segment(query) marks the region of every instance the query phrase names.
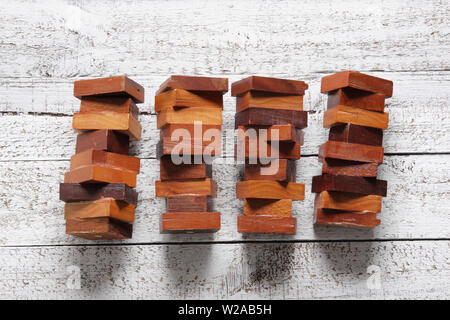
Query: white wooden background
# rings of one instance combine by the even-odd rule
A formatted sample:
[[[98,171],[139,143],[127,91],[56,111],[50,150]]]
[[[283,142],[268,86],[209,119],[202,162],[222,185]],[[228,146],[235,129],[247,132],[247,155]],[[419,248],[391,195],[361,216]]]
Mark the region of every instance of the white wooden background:
[[[161,1],[15,0],[0,2],[0,298],[86,298],[223,299],[386,298],[450,298],[450,2],[445,0],[393,1],[338,1],[326,0],[280,1]],[[299,229],[296,236],[243,236],[236,232],[236,218],[242,210],[243,203],[235,198],[235,183],[239,178],[239,169],[225,156],[214,164],[214,177],[220,184],[215,206],[222,212],[222,229],[214,235],[159,235],[159,216],[164,210],[164,200],[154,198],[154,182],[160,174],[155,152],[158,134],[156,129],[153,96],[159,84],[171,74],[226,76],[232,82],[252,74],[305,80],[310,86],[304,99],[310,118],[297,174],[298,181],[307,184],[306,200],[294,203]],[[140,106],[143,139],[132,146],[133,154],[142,158],[142,172],[138,178],[139,201],[133,240],[93,244],[64,234],[63,203],[59,201],[58,186],[69,167],[70,156],[74,153],[76,133],[71,129],[71,114],[79,108],[79,101],[72,97],[72,84],[76,79],[126,74],[146,87],[146,103]],[[379,178],[388,180],[388,196],[383,200],[382,225],[372,231],[313,227],[313,194],[309,193],[312,175],[321,174],[317,156],[318,146],[326,140],[327,132],[321,126],[326,97],[320,94],[320,77],[344,69],[359,70],[394,81],[394,97],[388,100],[390,127],[385,134],[385,162],[379,170]],[[234,101],[228,93],[225,97],[224,130],[233,128]],[[80,269],[81,289],[71,286],[78,273]]]

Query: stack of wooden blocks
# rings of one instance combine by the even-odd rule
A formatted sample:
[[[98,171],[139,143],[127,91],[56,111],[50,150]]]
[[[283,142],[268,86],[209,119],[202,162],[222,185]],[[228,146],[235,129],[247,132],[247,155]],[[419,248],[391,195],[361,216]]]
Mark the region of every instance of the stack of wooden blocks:
[[[137,192],[132,188],[136,187],[136,179],[140,169],[140,159],[129,155],[129,140],[140,140],[142,128],[138,121],[139,111],[135,103],[144,103],[144,88],[125,76],[113,77],[78,81],[74,83],[74,95],[81,100],[80,112],[73,115],[73,128],[84,131],[77,136],[76,153],[70,160],[70,171],[65,174],[64,183],[60,184],[60,199],[65,202],[66,233],[72,235],[91,240],[114,239],[126,239],[132,237],[132,223],[134,219],[137,200]]]
[[[393,83],[387,80],[351,71],[345,71],[322,78],[321,93],[328,93],[328,108],[324,115],[324,128],[330,128],[328,141],[319,148],[319,159],[323,162],[322,175],[313,177],[312,186],[312,192],[317,193],[315,203],[315,223],[319,224],[367,228],[372,228],[380,224],[380,220],[375,216],[381,211],[382,199],[387,194],[387,181],[376,179],[378,166],[383,162],[384,150],[382,146],[383,136],[383,129],[387,129],[389,114],[384,112],[385,104],[385,98],[392,97]]]
[[[167,198],[167,212],[162,214],[161,221],[161,233],[198,232],[214,232],[220,229],[220,212],[210,212],[210,197],[216,197],[217,189],[217,184],[212,178],[211,162],[213,157],[221,155],[221,134],[223,103],[223,94],[228,91],[228,79],[224,78],[197,77],[187,76],[171,76],[160,87],[155,96],[155,109],[157,113],[157,126],[160,131],[160,140],[157,153],[160,160],[160,181],[155,182],[156,196]],[[174,157],[181,157],[182,161],[174,161]]]
[[[304,200],[305,188],[303,184],[295,182],[296,171],[295,160],[300,158],[300,152],[303,141],[303,134],[301,130],[307,126],[307,114],[303,109],[303,96],[308,85],[301,81],[251,76],[232,84],[232,96],[237,96],[236,103],[235,129],[238,129],[238,143],[236,147],[236,159],[244,160],[245,170],[245,181],[237,182],[236,191],[237,198],[244,199],[244,216],[238,216],[238,232],[246,233],[296,234],[296,218],[292,217],[292,200]]]

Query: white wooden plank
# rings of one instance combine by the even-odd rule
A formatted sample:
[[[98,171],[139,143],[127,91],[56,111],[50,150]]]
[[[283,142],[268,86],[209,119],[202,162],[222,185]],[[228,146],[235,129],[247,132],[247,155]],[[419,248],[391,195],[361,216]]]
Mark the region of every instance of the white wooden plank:
[[[21,299],[223,299],[445,299],[450,298],[449,241],[427,241],[407,242],[390,242],[253,244],[126,246],[16,248],[0,248],[0,298]],[[75,289],[75,279],[80,279],[80,289]]]
[[[251,1],[150,1],[136,0],[123,2],[99,1],[53,1],[37,2],[23,0],[3,2],[0,14],[0,37],[4,40],[1,51],[0,74],[15,77],[35,76],[57,77],[87,76],[123,72],[134,74],[164,74],[168,73],[217,74],[227,73],[236,74],[261,73],[282,74],[288,70],[292,76],[306,72],[345,69],[402,71],[419,70],[447,70],[450,63],[443,53],[449,51],[449,3],[445,1],[400,1],[391,0],[374,3],[370,1],[361,2],[356,0],[336,3],[331,1],[276,1],[255,2]]]
[[[159,165],[157,160],[142,160],[142,173],[138,177],[139,202],[137,207],[133,238],[124,242],[137,243],[207,241],[264,240],[290,240],[294,239],[307,240],[364,239],[450,238],[450,200],[449,167],[450,155],[423,155],[419,156],[389,156],[380,169],[379,178],[388,180],[388,195],[383,201],[383,209],[380,217],[382,222],[380,226],[371,231],[313,226],[313,204],[314,194],[310,193],[312,176],[320,174],[321,167],[316,157],[305,157],[298,162],[297,173],[297,181],[306,184],[306,200],[294,202],[293,214],[297,219],[297,236],[267,235],[244,235],[237,233],[236,221],[238,215],[243,213],[243,202],[235,198],[235,184],[239,179],[239,168],[222,160],[214,164],[214,178],[219,184],[218,196],[214,202],[215,208],[222,213],[222,229],[215,234],[175,235],[159,235],[159,218],[165,209],[165,201],[161,198],[155,198],[154,181],[159,178]],[[34,245],[92,243],[88,241],[65,235],[65,222],[63,218],[64,203],[59,200],[59,182],[63,182],[63,175],[69,168],[68,161],[21,161],[17,162],[4,162],[0,167],[0,198],[3,204],[0,208],[0,245]]]

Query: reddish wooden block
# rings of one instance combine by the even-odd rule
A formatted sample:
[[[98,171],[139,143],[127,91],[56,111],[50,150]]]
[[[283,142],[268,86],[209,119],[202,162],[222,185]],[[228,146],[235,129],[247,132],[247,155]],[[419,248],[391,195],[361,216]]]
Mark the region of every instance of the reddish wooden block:
[[[322,167],[322,172],[325,173],[335,175],[346,175],[350,176],[371,177],[376,177],[377,173],[378,163],[369,163],[328,158],[329,159],[322,159],[323,164]]]
[[[367,212],[381,212],[382,202],[382,197],[377,195],[365,195],[350,193],[342,192],[326,191],[316,194],[315,205],[316,208],[329,209],[340,210],[344,211]]]
[[[213,91],[225,93],[228,91],[228,79],[226,78],[201,77],[195,76],[187,76],[173,75],[164,82],[162,83],[160,87],[155,94],[158,95],[166,91],[176,89],[181,89],[191,91]]]
[[[113,77],[74,81],[74,96],[80,99],[89,96],[124,96],[133,98],[136,103],[144,103],[144,88],[137,83],[125,76],[117,76]]]
[[[346,88],[338,89],[334,91],[328,93],[328,100],[327,105],[328,109],[332,108],[339,105],[349,106],[356,107],[373,111],[384,112],[385,104],[385,95],[380,93],[372,93],[367,91],[363,91],[347,87]]]
[[[88,97],[82,98],[81,102],[80,113],[97,113],[106,112],[129,113],[138,120],[139,110],[133,100],[133,99],[126,97],[95,97]]]
[[[131,187],[136,187],[136,181],[137,173],[127,170],[122,170],[114,168],[103,166],[91,165],[78,168],[65,174],[64,182],[67,183],[124,183]]]
[[[116,153],[128,155],[129,151],[129,136],[112,130],[94,130],[78,134],[77,138],[76,149],[76,153],[80,153],[89,149],[99,150]]]
[[[349,123],[357,125],[377,128],[382,129],[387,129],[389,120],[389,114],[366,110],[354,107],[340,105],[327,110],[324,114],[323,125],[325,128],[345,123]]]
[[[243,233],[259,233],[282,234],[287,234],[292,235],[296,234],[296,218],[292,217],[266,216],[238,216],[238,232]]]
[[[181,195],[201,195],[213,197],[216,197],[217,191],[217,185],[215,181],[210,178],[202,180],[182,181],[156,181],[155,183],[156,197],[165,197]]]
[[[203,108],[200,107],[196,108],[182,108],[166,109],[157,113],[157,128],[159,129],[169,124],[194,124],[195,121],[198,121],[206,125],[222,125],[222,110],[218,108]]]
[[[245,164],[245,168],[244,172],[245,180],[269,180],[276,181],[295,182],[296,168],[295,161],[284,159],[274,159],[268,164]]]
[[[64,215],[65,219],[79,219],[100,218],[105,217],[112,218],[127,222],[133,222],[135,214],[136,205],[129,204],[109,198],[99,199],[100,200],[67,203],[65,204]]]
[[[249,180],[245,181],[241,181],[236,183],[236,197],[244,199],[246,198],[271,199],[283,199],[300,200],[304,200],[305,189],[305,185],[300,183],[288,182],[269,181],[257,180]]]
[[[173,196],[167,197],[166,201],[167,205],[167,212],[208,212],[208,196],[196,196],[184,195],[182,196]]]
[[[223,109],[223,96],[222,92],[211,92],[205,91],[201,92],[195,92],[179,89],[175,89],[156,95],[155,98],[155,111],[158,112],[163,110],[172,109],[175,107],[191,107],[214,108]]]
[[[370,146],[359,144],[341,142],[333,141],[329,141],[323,144],[322,144],[319,150],[319,158],[332,158],[337,159],[357,161],[364,162],[372,162],[380,164],[383,162],[384,148],[380,147]]]
[[[346,192],[369,195],[377,195],[385,197],[387,193],[387,181],[383,180],[378,180],[374,178],[358,177],[354,176],[338,175],[323,174],[320,176],[314,176],[312,182],[312,193],[319,193],[323,191],[337,191]]]
[[[250,108],[243,111],[236,113],[235,118],[235,130],[240,126],[259,125],[282,125],[289,124],[297,128],[302,129],[307,127],[307,112],[303,111],[284,110],[272,109],[264,109]]]
[[[321,209],[315,208],[315,219],[314,223],[319,225],[338,226],[347,227],[364,228],[373,228],[379,225],[380,221],[374,212],[358,212],[342,211],[326,209]]]
[[[240,160],[246,158],[246,159],[265,158],[293,159],[300,159],[301,153],[301,148],[300,144],[296,143],[284,142],[279,142],[277,147],[270,143],[266,143],[264,148],[259,143],[255,144],[251,144],[248,140],[247,142],[235,145],[235,158]]]
[[[304,140],[304,136],[303,131],[289,124],[285,125],[259,126],[239,126],[237,139],[242,142],[246,137],[250,141],[254,141],[258,139],[261,139],[265,141],[271,141],[288,142],[297,143],[303,146]]]
[[[60,183],[60,200],[66,202],[95,201],[104,198],[111,198],[117,201],[123,201],[130,204],[136,205],[138,196],[136,191],[125,184],[121,183],[101,184],[90,184],[68,183]]]
[[[331,127],[329,133],[329,140],[334,141],[360,144],[376,146],[382,146],[383,138],[383,133],[382,129],[361,126],[352,124],[344,124]]]
[[[204,124],[195,126],[194,124],[176,123],[170,123],[160,128],[160,139],[176,137],[177,139],[180,134],[184,136],[185,134],[190,136],[190,138],[199,139],[206,141],[213,141],[213,137],[221,138],[221,125],[206,125]]]
[[[251,76],[233,83],[231,89],[231,95],[236,96],[251,90],[268,92],[289,94],[296,95],[304,95],[305,90],[308,89],[308,85],[302,81],[283,79],[265,77],[255,76]]]
[[[393,89],[393,82],[388,80],[372,76],[354,71],[344,71],[338,73],[323,77],[321,85],[321,92],[324,93],[330,92],[341,88],[350,87],[355,89],[384,94],[387,97],[391,97]]]
[[[108,167],[122,170],[126,170],[134,172],[136,174],[140,172],[140,159],[136,157],[109,152],[97,150],[90,149],[77,154],[71,157],[70,164],[70,170],[72,171],[85,166],[95,165]]]
[[[220,228],[220,212],[171,212],[169,213],[164,213],[161,218],[161,233],[187,233],[210,232],[217,232]]]
[[[126,223],[115,219],[107,218],[92,218],[90,219],[72,219],[66,220],[66,234],[75,236],[89,240],[107,240],[132,239],[132,224]]]
[[[244,215],[249,216],[259,215],[280,216],[285,216],[289,217],[292,213],[292,199],[279,199],[281,200],[273,199],[255,199],[249,198],[244,200]]]
[[[191,140],[187,140],[181,139],[181,141],[172,141],[171,138],[164,138],[158,142],[157,149],[157,158],[160,158],[164,156],[169,156],[173,154],[178,155],[206,155],[214,157],[221,155],[221,149],[222,145],[220,140],[216,142],[217,141]]]
[[[164,156],[160,158],[160,178],[162,181],[173,180],[184,180],[203,179],[212,177],[212,166],[205,163],[195,164],[192,160],[191,164],[183,164],[175,165],[172,161],[170,156]]]
[[[294,95],[277,93],[257,91],[248,91],[237,96],[236,101],[236,112],[239,112],[249,108],[264,108],[277,109],[294,110],[299,111],[303,110],[303,95]]]

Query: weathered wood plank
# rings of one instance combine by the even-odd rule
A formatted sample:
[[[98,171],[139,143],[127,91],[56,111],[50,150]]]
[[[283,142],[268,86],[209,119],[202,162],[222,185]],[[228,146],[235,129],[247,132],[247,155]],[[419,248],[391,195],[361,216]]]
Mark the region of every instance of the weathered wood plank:
[[[119,246],[20,248],[0,248],[0,298],[5,299],[178,299],[331,299],[449,299],[450,295],[449,243],[445,241],[388,242],[292,243],[276,244],[165,245],[147,246]],[[77,290],[77,280],[81,286]]]

